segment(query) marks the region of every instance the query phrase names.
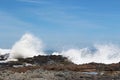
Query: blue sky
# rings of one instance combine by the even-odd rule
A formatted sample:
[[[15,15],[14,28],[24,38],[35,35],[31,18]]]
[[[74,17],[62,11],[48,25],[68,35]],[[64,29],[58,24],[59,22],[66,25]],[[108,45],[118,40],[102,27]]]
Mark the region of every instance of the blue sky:
[[[85,46],[100,42],[101,43],[106,42],[119,43],[120,41],[120,1],[118,0],[0,0],[0,47],[3,48],[10,48],[24,33],[28,32],[32,33],[41,39],[47,47],[51,48],[78,47]]]

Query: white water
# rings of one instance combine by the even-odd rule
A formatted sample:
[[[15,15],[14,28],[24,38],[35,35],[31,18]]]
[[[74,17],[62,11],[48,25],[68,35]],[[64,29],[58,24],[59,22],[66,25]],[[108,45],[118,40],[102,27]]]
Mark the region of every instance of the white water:
[[[56,52],[52,54],[56,55],[60,55],[60,54],[66,57],[68,57],[68,59],[77,64],[90,63],[90,62],[103,63],[108,64],[112,63],[116,63],[120,61],[120,47],[117,46],[112,44],[107,44],[109,45],[95,45],[94,48],[94,52],[93,50],[89,48],[75,49],[70,49],[66,51],[61,51],[63,52],[59,53]]]
[[[20,58],[20,57],[24,58],[31,57],[39,55],[45,55],[42,50],[42,44],[41,40],[40,40],[31,34],[26,33],[28,34],[23,35],[21,39],[17,42],[15,44],[12,48],[11,51],[10,57],[8,58]]]
[[[11,53],[11,49],[1,49],[0,47],[0,55],[3,55],[7,53]]]
[[[109,64],[112,63],[116,63],[120,61],[120,47],[116,45],[110,44],[107,44],[103,45],[94,45],[94,47],[93,48],[89,48],[75,49],[71,49],[64,51],[59,52],[61,53],[55,52],[51,55],[61,55],[68,58],[68,59],[76,64],[80,64],[92,62],[103,63]],[[31,57],[39,55],[47,55],[42,51],[42,49],[43,51],[42,46],[43,48],[41,40],[35,37],[34,35],[30,34],[26,33],[28,34],[23,35],[21,39],[14,44],[16,45],[13,45],[12,49],[0,49],[0,55],[7,54],[5,53],[10,53],[10,55],[8,59],[24,58]]]

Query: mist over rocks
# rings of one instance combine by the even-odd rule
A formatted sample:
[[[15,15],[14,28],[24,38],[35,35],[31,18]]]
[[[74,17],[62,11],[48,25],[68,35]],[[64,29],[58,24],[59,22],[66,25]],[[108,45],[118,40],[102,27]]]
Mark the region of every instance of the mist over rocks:
[[[119,80],[120,78],[120,63],[112,64],[95,63],[83,64],[78,65],[73,63],[66,57],[64,57],[60,55],[40,55],[36,56],[27,58],[16,58],[19,60],[15,61],[9,61],[6,63],[0,63],[0,79],[3,80],[108,80],[106,79],[113,80]]]
[[[5,53],[7,54],[0,55],[0,60],[7,60],[10,54],[9,53]]]
[[[53,52],[49,54],[48,53],[44,51],[43,46],[43,44],[41,40],[33,35],[34,34],[27,33],[23,35],[20,40],[15,43],[12,47],[11,49],[0,49],[0,53],[1,55],[5,55],[5,54],[9,53],[9,56],[6,61],[10,61],[15,60],[18,58],[27,58],[36,56],[41,55],[62,55],[62,56],[67,58],[67,59],[75,64],[82,64],[94,62],[97,63],[106,63],[104,64],[118,63],[120,60],[120,47],[118,45],[112,44],[101,44],[103,45],[99,44],[95,45],[91,48],[89,47],[77,49],[70,49],[57,52],[58,51]]]

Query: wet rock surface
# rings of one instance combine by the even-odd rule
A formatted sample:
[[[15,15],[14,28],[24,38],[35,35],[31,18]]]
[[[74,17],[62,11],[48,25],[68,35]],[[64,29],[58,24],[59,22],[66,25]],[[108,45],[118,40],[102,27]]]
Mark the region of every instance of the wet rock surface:
[[[93,63],[78,65],[74,64],[68,60],[66,60],[68,59],[59,55],[57,56],[53,55],[49,55],[47,56],[37,56],[30,58],[22,59],[24,58],[19,58],[18,61],[13,61],[5,63],[1,63],[0,66],[0,80],[120,80],[120,63],[112,64]]]

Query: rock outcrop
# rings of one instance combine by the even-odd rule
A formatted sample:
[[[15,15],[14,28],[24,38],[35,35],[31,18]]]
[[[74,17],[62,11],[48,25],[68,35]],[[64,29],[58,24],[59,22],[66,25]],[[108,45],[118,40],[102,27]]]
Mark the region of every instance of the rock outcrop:
[[[5,63],[0,63],[0,80],[120,80],[120,63],[109,64],[95,63],[93,61],[93,63],[77,65],[69,61],[66,57],[62,57],[61,55],[55,56],[57,55],[50,55],[44,56],[38,55],[40,56],[36,56],[29,58],[19,58],[18,61],[12,61]]]

